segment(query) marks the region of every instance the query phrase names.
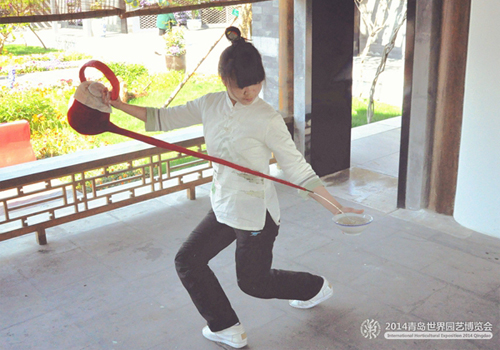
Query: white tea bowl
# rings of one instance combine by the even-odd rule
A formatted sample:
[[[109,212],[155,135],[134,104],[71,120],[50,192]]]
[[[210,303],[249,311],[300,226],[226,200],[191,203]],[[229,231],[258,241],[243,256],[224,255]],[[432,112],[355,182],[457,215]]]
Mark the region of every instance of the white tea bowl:
[[[334,216],[333,220],[337,226],[341,229],[343,233],[351,235],[358,235],[367,228],[369,224],[373,221],[373,217],[367,214],[347,213],[342,213]]]

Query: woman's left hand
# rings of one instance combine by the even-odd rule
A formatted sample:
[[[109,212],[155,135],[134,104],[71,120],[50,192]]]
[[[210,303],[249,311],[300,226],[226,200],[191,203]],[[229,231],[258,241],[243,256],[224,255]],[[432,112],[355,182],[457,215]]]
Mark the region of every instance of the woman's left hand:
[[[342,207],[342,212],[347,213],[352,213],[361,214],[365,211],[362,209],[357,209],[349,207]],[[337,213],[338,214],[341,212]]]
[[[365,211],[362,209],[356,209],[349,207],[343,207],[327,190],[322,184],[314,189],[312,194],[310,194],[314,199],[322,205],[334,215],[340,214],[342,212],[347,213],[345,212],[361,214]]]

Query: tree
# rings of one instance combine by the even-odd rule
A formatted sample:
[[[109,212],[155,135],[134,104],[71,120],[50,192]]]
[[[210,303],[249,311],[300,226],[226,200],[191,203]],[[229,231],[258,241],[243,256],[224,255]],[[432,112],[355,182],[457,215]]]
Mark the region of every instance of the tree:
[[[10,36],[12,36],[13,31],[15,27],[11,24],[0,24],[0,54],[2,54],[5,45]],[[11,12],[11,7],[10,3],[5,0],[0,0],[0,15],[1,17],[8,16]]]
[[[391,9],[395,8],[396,12],[401,7],[405,6],[406,1],[402,0],[377,0],[373,1],[367,0],[354,0],[355,4],[360,12],[361,18],[367,30],[367,41],[360,55],[360,64],[363,65],[370,51],[371,46],[375,43],[380,33],[389,26],[389,20],[394,14]],[[381,60],[371,86],[367,111],[367,123],[371,123],[374,112],[374,96],[377,82],[380,74],[384,71],[388,56],[390,52],[393,48],[399,31],[406,19],[406,10],[401,19],[397,19],[388,43],[385,45]],[[373,6],[373,12],[368,7],[370,1]],[[396,7],[392,5],[398,3]]]
[[[375,91],[378,79],[380,75],[385,69],[386,64],[388,56],[394,47],[398,32],[405,21],[406,21],[407,13],[406,10],[402,19],[399,23],[394,29],[392,33],[388,44],[384,48],[384,50],[381,59],[371,86],[369,100],[367,110],[367,124],[371,123],[374,113],[374,99]]]
[[[371,12],[368,7],[369,0],[354,0],[355,4],[360,12],[361,18],[367,30],[367,41],[365,46],[360,55],[361,63],[363,63],[367,56],[369,52],[371,45],[375,42],[377,38],[379,33],[387,26],[387,21],[389,14],[390,2],[393,0],[378,0],[378,6],[374,6],[376,9],[374,19]]]
[[[44,0],[19,0],[15,1],[7,0],[0,0],[0,16],[25,16],[34,15],[37,10],[41,10]],[[44,48],[46,48],[44,44],[33,28],[30,23],[21,23],[19,24],[0,24],[0,54],[2,53],[5,45],[10,36],[13,36],[14,31],[16,28],[25,27],[29,28],[41,42]]]

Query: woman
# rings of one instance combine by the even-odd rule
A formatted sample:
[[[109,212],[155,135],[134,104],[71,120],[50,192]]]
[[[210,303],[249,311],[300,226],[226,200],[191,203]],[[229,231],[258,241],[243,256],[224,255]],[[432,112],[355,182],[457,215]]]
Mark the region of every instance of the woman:
[[[238,285],[246,293],[253,297],[287,299],[292,307],[310,308],[331,297],[333,293],[330,283],[323,277],[304,272],[297,272],[272,269],[272,248],[279,229],[280,213],[277,195],[273,182],[214,163],[214,172],[211,193],[211,210],[185,241],[176,256],[175,261],[178,274],[198,310],[208,323],[201,333],[209,340],[225,343],[238,349],[248,344],[246,333],[217,279],[209,267],[208,262],[236,239],[236,266]],[[144,121],[148,131],[174,129],[202,123],[208,154],[268,174],[270,156],[274,155],[288,180],[323,196],[345,212],[363,212],[352,208],[343,208],[328,192],[310,166],[296,148],[281,115],[259,97],[265,77],[261,56],[257,49],[243,38],[236,27],[228,27],[225,33],[232,43],[221,55],[219,63],[219,74],[227,91],[208,94],[185,105],[162,109],[150,108],[129,105],[119,100],[109,101],[111,105]],[[334,214],[339,213],[337,209],[322,198],[312,197]]]

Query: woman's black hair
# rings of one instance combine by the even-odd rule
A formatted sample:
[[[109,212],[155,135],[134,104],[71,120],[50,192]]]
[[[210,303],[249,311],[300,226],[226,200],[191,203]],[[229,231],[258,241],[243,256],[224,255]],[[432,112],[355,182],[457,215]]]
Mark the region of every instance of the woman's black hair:
[[[225,33],[227,39],[231,41],[232,45],[225,49],[221,54],[218,67],[219,74],[224,82],[234,81],[240,89],[251,85],[257,84],[265,80],[265,73],[261,56],[258,50],[250,43],[246,39],[242,37],[239,29],[235,27],[227,27]]]

